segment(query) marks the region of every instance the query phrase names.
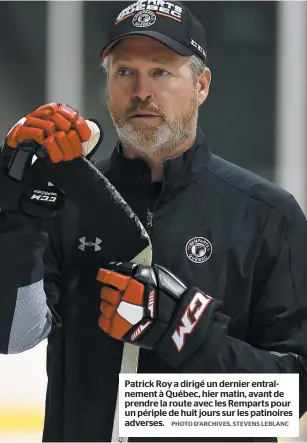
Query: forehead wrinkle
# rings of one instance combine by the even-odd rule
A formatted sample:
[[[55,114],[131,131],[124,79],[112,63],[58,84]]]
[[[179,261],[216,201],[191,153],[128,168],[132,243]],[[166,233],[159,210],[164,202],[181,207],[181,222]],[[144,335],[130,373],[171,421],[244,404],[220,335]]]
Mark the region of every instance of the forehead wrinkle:
[[[179,68],[187,62],[188,57],[181,57],[177,58],[171,54],[153,54],[152,52],[148,51],[141,54],[131,54],[127,51],[124,52],[115,54],[115,53],[111,54],[110,60],[112,64],[116,66],[121,65],[137,63],[151,63],[157,65],[170,66],[174,69],[175,68]]]

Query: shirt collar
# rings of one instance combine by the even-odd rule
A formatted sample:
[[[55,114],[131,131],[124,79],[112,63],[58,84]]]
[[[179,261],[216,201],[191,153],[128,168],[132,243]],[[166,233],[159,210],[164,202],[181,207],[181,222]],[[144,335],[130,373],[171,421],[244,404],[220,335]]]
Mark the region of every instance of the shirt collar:
[[[185,186],[192,181],[196,180],[201,174],[206,164],[208,163],[211,153],[207,145],[204,134],[200,128],[198,128],[195,140],[192,146],[180,155],[174,158],[168,160],[164,162],[165,184],[165,188],[171,189],[175,190]],[[141,174],[150,183],[150,169],[143,159],[128,159],[122,154],[120,141],[118,141],[112,154],[111,159],[111,168],[114,168],[121,172],[123,179],[133,180],[134,175],[138,180]]]

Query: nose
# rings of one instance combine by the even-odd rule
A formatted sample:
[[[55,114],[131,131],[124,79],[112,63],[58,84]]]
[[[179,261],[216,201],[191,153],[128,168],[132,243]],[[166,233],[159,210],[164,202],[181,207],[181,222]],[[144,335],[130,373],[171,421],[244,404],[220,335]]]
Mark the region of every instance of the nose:
[[[139,74],[135,76],[133,88],[133,92],[132,94],[134,99],[138,99],[142,101],[144,101],[149,100],[152,96],[153,93],[152,88],[152,83],[150,78],[148,75],[144,75],[139,73]]]

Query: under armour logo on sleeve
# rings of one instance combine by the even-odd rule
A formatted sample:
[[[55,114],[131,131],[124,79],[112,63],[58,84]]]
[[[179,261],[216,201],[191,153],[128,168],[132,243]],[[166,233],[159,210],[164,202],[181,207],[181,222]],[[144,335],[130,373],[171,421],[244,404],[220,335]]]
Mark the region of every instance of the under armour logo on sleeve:
[[[81,237],[80,239],[79,237],[80,244],[78,248],[79,249],[83,251],[84,251],[86,247],[93,247],[95,252],[100,251],[101,249],[101,247],[99,246],[102,242],[103,241],[99,238],[97,236],[95,242],[90,242],[86,241],[86,237]]]

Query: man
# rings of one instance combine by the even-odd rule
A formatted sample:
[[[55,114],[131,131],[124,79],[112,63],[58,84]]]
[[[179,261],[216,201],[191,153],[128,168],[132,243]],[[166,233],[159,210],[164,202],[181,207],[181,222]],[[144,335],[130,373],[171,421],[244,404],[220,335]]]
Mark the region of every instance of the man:
[[[217,157],[210,152],[198,124],[198,109],[208,95],[211,77],[207,62],[204,31],[198,20],[180,2],[142,2],[133,4],[121,12],[112,25],[108,43],[102,50],[103,65],[107,72],[107,92],[110,113],[119,136],[119,141],[109,161],[97,165],[117,188],[147,228],[153,243],[153,267],[147,271],[128,263],[110,263],[113,253],[85,216],[67,200],[49,231],[49,242],[44,255],[44,277],[40,261],[45,240],[41,224],[21,214],[9,252],[23,258],[22,278],[2,280],[14,265],[3,259],[0,303],[0,339],[1,353],[20,352],[33,346],[48,335],[48,386],[44,435],[44,441],[110,441],[123,345],[123,341],[129,341],[140,347],[138,373],[300,373],[300,415],[306,411],[307,399],[307,272],[307,225],[305,217],[293,197],[273,184]],[[9,134],[5,145],[12,149],[31,135],[43,146],[53,162],[69,161],[81,154],[82,135],[73,124],[73,136],[68,137],[61,116],[73,122],[72,111],[51,103],[26,117],[28,123],[20,125]],[[142,315],[136,323],[132,322],[128,305],[137,304],[145,312],[149,292],[156,296],[155,314]],[[214,439],[193,438],[191,429],[191,438],[135,438],[130,441],[210,441]],[[7,229],[2,228],[0,240],[2,253],[8,250]],[[26,248],[20,241],[23,223],[30,227]],[[145,327],[141,335],[135,334],[140,323]],[[189,318],[184,331],[182,323],[185,313]],[[105,228],[112,218],[105,213]],[[50,120],[56,125],[48,134]],[[257,441],[251,437],[234,441]],[[54,326],[50,334],[52,313]],[[232,441],[224,437],[215,441]]]

